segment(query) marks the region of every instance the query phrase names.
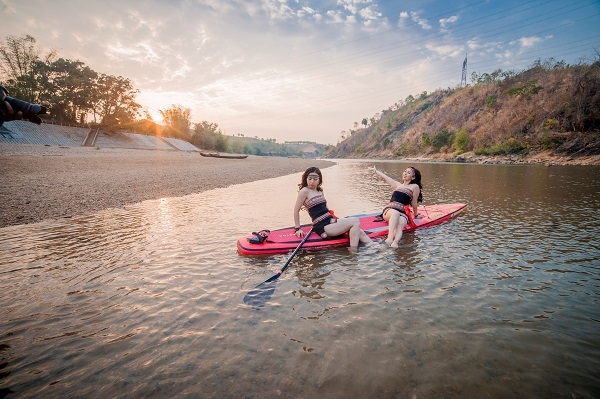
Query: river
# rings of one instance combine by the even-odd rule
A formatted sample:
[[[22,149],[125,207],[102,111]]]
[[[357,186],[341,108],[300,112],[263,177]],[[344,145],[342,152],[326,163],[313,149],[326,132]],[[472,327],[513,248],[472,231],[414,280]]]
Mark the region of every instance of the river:
[[[258,310],[243,303],[244,294],[276,272],[290,256],[243,257],[236,252],[236,239],[252,231],[290,226],[299,174],[228,187],[178,198],[165,198],[72,218],[0,228],[0,398],[433,398],[491,397],[496,398],[599,398],[600,385],[600,166],[491,165],[416,163],[424,178],[424,204],[467,202],[468,208],[449,223],[405,234],[396,250],[378,240],[353,252],[346,248],[300,253],[277,281],[271,300]],[[328,205],[340,216],[380,211],[392,193],[390,187],[366,167],[373,164],[398,180],[408,163],[341,160],[338,164],[322,171]]]

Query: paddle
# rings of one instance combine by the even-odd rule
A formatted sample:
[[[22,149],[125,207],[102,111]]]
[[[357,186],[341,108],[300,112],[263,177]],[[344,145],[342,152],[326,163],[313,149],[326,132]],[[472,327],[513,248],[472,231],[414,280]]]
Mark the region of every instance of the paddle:
[[[278,273],[256,286],[253,290],[249,291],[244,297],[244,302],[256,308],[260,308],[269,300],[275,289],[275,282],[283,273],[302,246],[305,243],[312,232],[313,228],[311,227],[284,265],[278,272]]]

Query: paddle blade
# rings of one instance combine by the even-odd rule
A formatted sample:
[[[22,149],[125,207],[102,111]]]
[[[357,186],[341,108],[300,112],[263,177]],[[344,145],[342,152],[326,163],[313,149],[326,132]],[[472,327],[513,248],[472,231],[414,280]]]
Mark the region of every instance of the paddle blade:
[[[254,309],[261,308],[271,297],[275,289],[275,282],[283,273],[302,246],[306,241],[312,232],[313,228],[311,227],[310,229],[286,262],[284,266],[280,269],[278,273],[274,275],[267,280],[257,286],[245,295],[244,300],[246,304],[252,305]]]
[[[270,299],[275,289],[276,284],[275,283],[276,278],[274,275],[272,278],[260,284],[252,290],[247,293],[244,297],[244,303],[251,305],[254,309],[262,308]]]

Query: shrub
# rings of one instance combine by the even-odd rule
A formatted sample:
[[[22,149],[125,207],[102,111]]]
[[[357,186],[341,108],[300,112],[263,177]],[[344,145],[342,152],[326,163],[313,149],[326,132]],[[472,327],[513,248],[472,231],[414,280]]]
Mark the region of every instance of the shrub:
[[[547,134],[549,135],[544,135],[540,140],[540,146],[542,149],[546,149],[553,150],[557,148],[564,143],[567,139],[565,135],[551,134]]]
[[[456,155],[466,152],[468,150],[469,144],[470,141],[465,127],[464,127],[456,133],[454,140],[454,147],[456,151]]]
[[[518,142],[513,138],[509,138],[507,141],[500,143],[494,145],[490,147],[486,147],[475,149],[474,152],[477,155],[503,155],[518,154],[526,152],[528,149],[528,147]]]
[[[449,146],[452,143],[453,139],[453,133],[449,132],[447,129],[443,129],[432,136],[431,140],[431,144],[434,148],[439,149],[445,146]]]
[[[399,157],[405,156],[414,153],[414,148],[410,145],[406,143],[402,143],[402,145],[394,152],[394,156]]]
[[[529,81],[522,85],[511,89],[507,91],[507,94],[518,97],[520,100],[526,99],[530,99],[531,96],[538,93],[543,87],[537,85],[537,80]]]
[[[547,119],[543,127],[544,130],[549,131],[556,129],[557,125],[558,127],[559,121],[556,119],[554,119],[550,118],[552,119]]]

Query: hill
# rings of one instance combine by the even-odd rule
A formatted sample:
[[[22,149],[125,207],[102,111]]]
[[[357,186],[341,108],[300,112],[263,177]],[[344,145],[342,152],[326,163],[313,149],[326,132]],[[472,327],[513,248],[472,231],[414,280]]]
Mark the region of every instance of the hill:
[[[572,66],[551,60],[543,63],[537,62],[529,69],[519,73],[499,70],[489,74],[473,75],[474,85],[452,89],[439,89],[432,93],[424,92],[417,97],[410,96],[367,121],[363,120],[364,127],[350,131],[350,135],[324,155],[331,158],[376,158],[381,159],[414,158],[460,161],[479,161],[493,157],[501,157],[512,162],[525,162],[551,158],[587,158],[591,164],[600,161],[600,61],[590,65],[583,64]]]

